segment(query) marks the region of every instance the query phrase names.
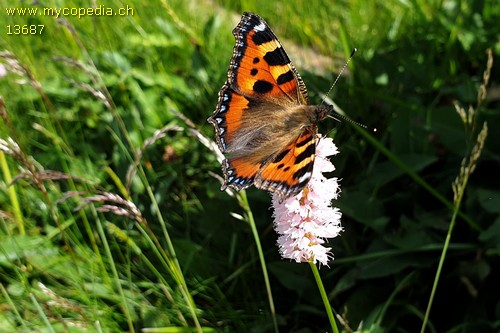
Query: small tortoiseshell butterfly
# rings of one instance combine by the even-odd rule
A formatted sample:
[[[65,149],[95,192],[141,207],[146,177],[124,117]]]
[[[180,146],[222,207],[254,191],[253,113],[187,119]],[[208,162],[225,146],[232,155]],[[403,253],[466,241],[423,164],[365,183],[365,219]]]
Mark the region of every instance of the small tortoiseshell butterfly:
[[[310,180],[314,163],[317,134],[317,123],[333,111],[333,107],[326,105],[308,105],[308,96],[306,86],[280,43],[265,21],[256,14],[245,12],[233,32],[236,40],[226,82],[219,92],[217,108],[208,120],[215,128],[217,144],[226,157],[222,164],[225,181],[220,190],[224,190],[229,186],[238,190],[254,185],[258,188],[275,193],[282,199],[298,194]]]

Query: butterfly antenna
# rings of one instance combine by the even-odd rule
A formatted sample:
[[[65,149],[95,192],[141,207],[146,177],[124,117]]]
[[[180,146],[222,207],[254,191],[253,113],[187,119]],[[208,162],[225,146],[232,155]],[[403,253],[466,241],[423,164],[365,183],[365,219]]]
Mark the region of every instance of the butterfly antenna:
[[[377,128],[370,127],[364,124],[357,122],[353,120],[341,113],[339,112],[343,112],[334,102],[333,104],[333,114],[328,114],[327,117],[335,120],[339,122],[344,121],[351,123],[370,131],[374,133],[377,132]]]
[[[365,129],[368,129],[373,131],[374,132],[378,131],[375,129],[377,128],[370,128],[364,124],[357,122],[339,113],[334,110],[335,115],[328,115],[326,116],[330,118],[339,121],[339,122],[343,120],[361,127]]]
[[[354,48],[352,51],[350,56],[341,69],[339,73],[333,83],[329,90],[327,92],[322,102],[322,104],[324,103],[327,97],[330,93],[337,82],[346,68],[356,52],[357,52],[357,48]]]

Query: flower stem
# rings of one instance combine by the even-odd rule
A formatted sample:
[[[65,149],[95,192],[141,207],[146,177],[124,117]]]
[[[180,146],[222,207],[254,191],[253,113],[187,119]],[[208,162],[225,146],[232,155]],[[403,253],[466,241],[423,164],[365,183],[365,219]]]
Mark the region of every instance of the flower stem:
[[[424,333],[425,329],[427,325],[431,309],[437,288],[438,283],[441,275],[441,273],[449,246],[453,229],[454,229],[456,219],[460,206],[461,200],[463,195],[462,191],[458,203],[456,204],[446,238],[442,251],[439,262],[432,288],[425,314],[420,333]]]
[[[317,267],[312,261],[308,261],[310,266],[317,284],[328,316],[332,330],[333,333],[339,333],[333,312],[330,304],[323,284]]]
[[[453,183],[452,186],[454,194],[454,208],[453,213],[441,255],[428,303],[420,332],[424,333],[426,327],[429,319],[430,312],[433,302],[444,263],[449,246],[453,230],[455,226],[457,217],[459,213],[462,201],[468,182],[469,178],[475,169],[477,161],[481,155],[487,135],[488,131],[487,123],[485,122],[476,140],[477,141],[470,154],[468,157],[463,159],[459,174]]]

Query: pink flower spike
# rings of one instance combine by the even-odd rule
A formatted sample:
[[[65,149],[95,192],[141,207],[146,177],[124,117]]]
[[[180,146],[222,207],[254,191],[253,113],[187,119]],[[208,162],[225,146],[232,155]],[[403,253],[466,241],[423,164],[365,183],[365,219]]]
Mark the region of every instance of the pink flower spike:
[[[328,265],[328,261],[334,258],[330,248],[323,246],[326,238],[334,238],[343,230],[340,223],[341,213],[339,209],[331,206],[331,201],[339,196],[340,189],[337,178],[326,178],[322,173],[334,171],[335,167],[327,157],[337,154],[338,150],[331,138],[318,138],[312,177],[302,192],[281,202],[278,195],[273,195],[272,205],[274,209],[274,230],[279,234],[278,243],[280,253],[283,258],[294,260],[298,263],[303,262],[310,262]]]

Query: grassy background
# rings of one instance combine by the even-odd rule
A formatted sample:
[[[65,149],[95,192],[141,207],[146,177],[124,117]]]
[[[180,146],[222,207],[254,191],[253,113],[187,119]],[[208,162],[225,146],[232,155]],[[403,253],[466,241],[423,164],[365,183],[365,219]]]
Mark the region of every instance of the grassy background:
[[[4,7],[90,7],[92,2],[47,1],[27,2],[0,0],[0,62],[8,71],[0,80],[0,95],[3,99],[0,139],[11,138],[20,146],[0,155],[0,331],[36,331],[105,332],[163,328],[162,332],[187,332],[199,326],[207,332],[273,332],[272,320],[256,249],[248,225],[234,216],[243,213],[236,200],[219,191],[220,166],[214,154],[201,143],[178,114],[188,117],[203,134],[213,139],[213,128],[205,121],[215,108],[218,91],[224,82],[234,42],[231,32],[243,11],[253,11],[265,18],[281,40],[306,83],[313,102],[318,104],[353,47],[360,49],[331,96],[349,117],[379,130],[371,135],[348,123],[322,122],[320,132],[331,134],[342,152],[334,158],[342,188],[343,235],[331,241],[336,260],[320,271],[334,309],[345,318],[344,329],[371,332],[414,332],[420,329],[453,210],[452,182],[459,175],[462,158],[469,155],[483,121],[488,121],[489,133],[474,174],[469,179],[431,312],[428,332],[497,332],[500,328],[500,256],[500,155],[498,61],[493,66],[487,99],[476,112],[474,126],[464,126],[453,104],[475,107],[487,60],[486,49],[491,48],[496,59],[500,53],[500,7],[496,0],[470,1],[289,1],[113,1],[98,2],[113,9],[129,5],[136,13],[126,17],[33,17],[7,16]],[[252,188],[247,193],[263,245],[281,332],[325,332],[329,324],[309,267],[280,260],[272,227],[269,195]],[[41,36],[5,35],[8,24],[45,24]]]

